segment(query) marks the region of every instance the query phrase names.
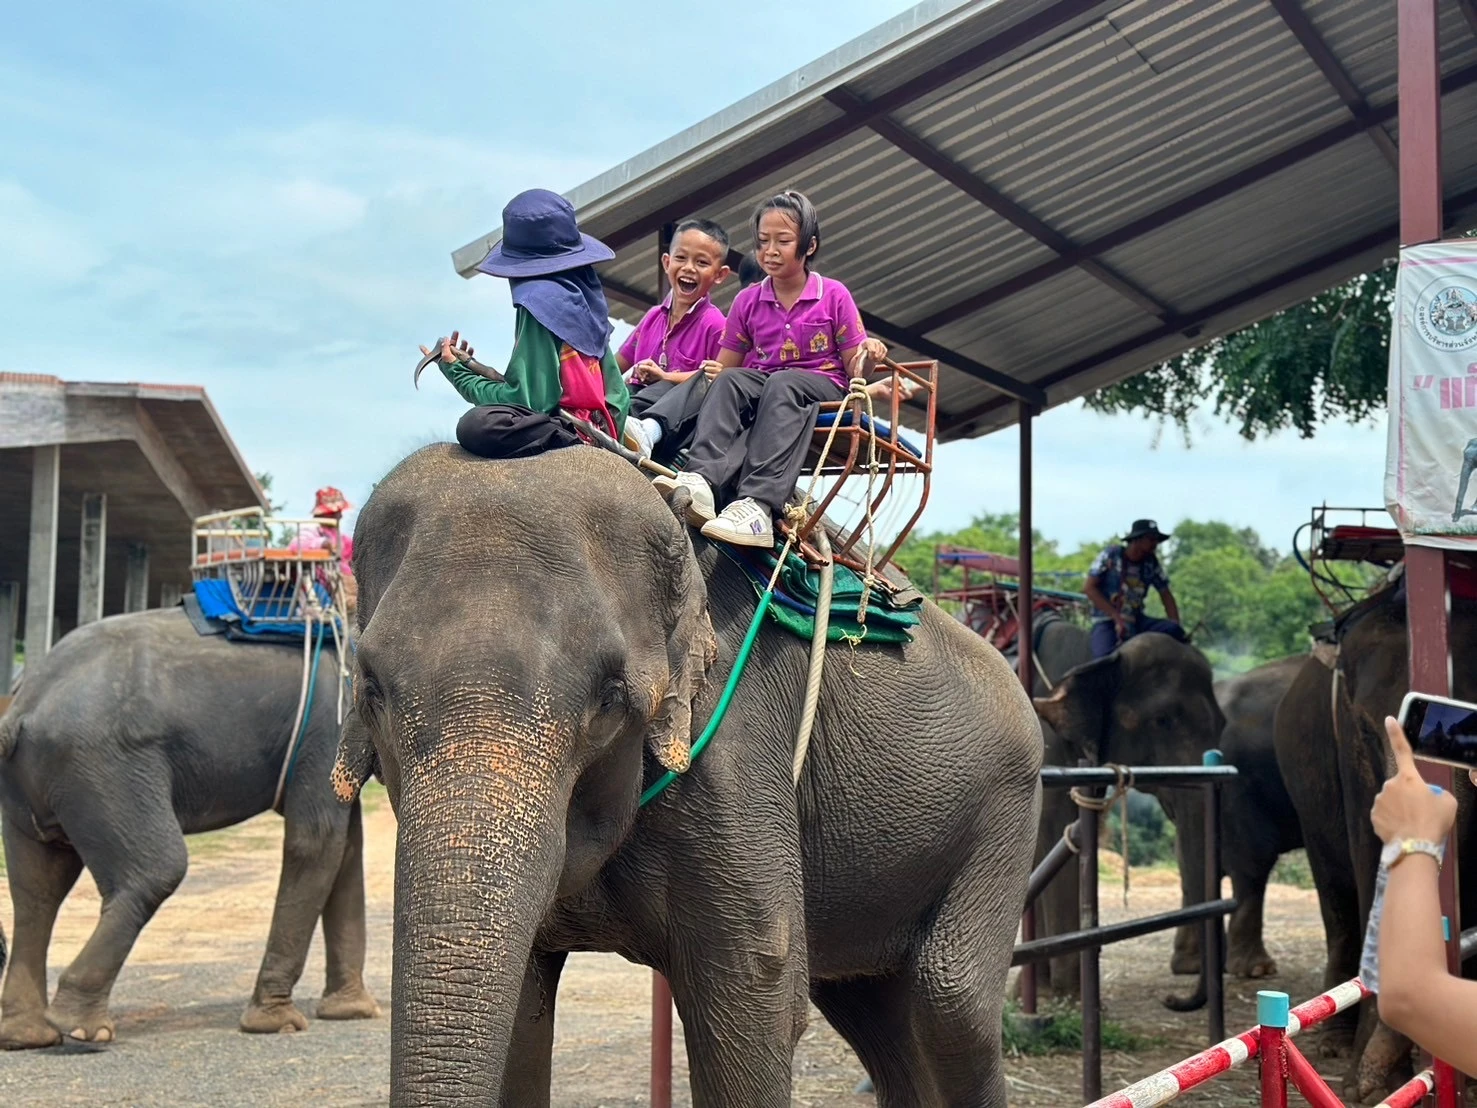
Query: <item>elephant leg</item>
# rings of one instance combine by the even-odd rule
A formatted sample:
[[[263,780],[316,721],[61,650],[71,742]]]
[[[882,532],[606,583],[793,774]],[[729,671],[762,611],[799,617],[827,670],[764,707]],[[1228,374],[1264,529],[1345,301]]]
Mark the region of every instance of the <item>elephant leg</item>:
[[[46,1021],[47,953],[57,912],[83,869],[81,859],[69,846],[40,842],[7,820],[0,831],[3,835],[8,882],[14,913],[13,943],[0,1001],[0,1048],[19,1049],[50,1046],[60,1042],[60,1034]]]
[[[341,871],[345,853],[349,812],[336,809],[326,788],[320,798],[290,797],[286,806],[282,869],[267,944],[251,1000],[240,1020],[240,1030],[251,1033],[270,1033],[305,1030],[309,1022],[292,1001],[293,989],[302,975],[315,928]]]
[[[1474,468],[1477,464],[1477,454],[1470,443],[1464,452],[1463,463],[1459,478],[1459,483],[1452,520],[1457,521],[1462,518],[1470,479]]]
[[[549,1108],[551,1093],[551,1070],[556,998],[560,978],[567,956],[564,952],[546,953],[534,952],[529,959],[519,1000],[502,1088],[501,1108]]]
[[[1255,979],[1276,975],[1277,963],[1266,950],[1263,939],[1265,894],[1270,872],[1232,874],[1233,895],[1238,905],[1229,921],[1227,969],[1233,976]]]
[[[356,799],[350,809],[346,844],[337,875],[323,910],[322,921],[326,952],[326,979],[324,995],[315,1009],[319,1019],[354,1019],[379,1017],[379,1008],[364,984],[363,975],[367,947],[363,861],[363,831],[360,801]]]
[[[815,982],[811,998],[831,1026],[846,1040],[866,1068],[879,1108],[902,1108],[938,1101],[937,1089],[917,1087],[920,1080],[928,1080],[930,1067],[926,1058],[920,1057],[910,1020],[906,981],[901,976]]]
[[[119,810],[119,797],[75,797],[75,813],[61,813],[73,842],[96,881],[103,902],[98,925],[81,952],[61,976],[46,1018],[57,1030],[76,1040],[102,1042],[111,1041],[116,1033],[108,1014],[109,997],[117,976],[143,927],[185,878],[189,859],[184,839],[176,820],[169,792],[170,775],[165,767],[157,766],[130,777],[126,824],[109,822],[108,816]]]

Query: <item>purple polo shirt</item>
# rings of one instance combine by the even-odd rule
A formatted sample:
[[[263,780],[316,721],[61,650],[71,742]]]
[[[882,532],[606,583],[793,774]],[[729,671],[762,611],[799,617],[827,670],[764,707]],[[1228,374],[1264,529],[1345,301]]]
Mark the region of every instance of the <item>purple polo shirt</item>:
[[[654,361],[662,368],[674,372],[694,372],[704,361],[718,358],[720,340],[725,329],[725,315],[706,296],[698,300],[669,332],[666,320],[672,299],[670,293],[662,304],[650,309],[637,327],[620,347],[619,354],[632,365],[647,359]]]
[[[743,367],[769,372],[785,369],[801,369],[824,374],[845,390],[849,381],[845,358],[867,339],[857,306],[848,290],[837,280],[811,272],[801,296],[787,312],[778,301],[769,278],[740,292],[732,305],[721,344],[723,348],[744,355]]]

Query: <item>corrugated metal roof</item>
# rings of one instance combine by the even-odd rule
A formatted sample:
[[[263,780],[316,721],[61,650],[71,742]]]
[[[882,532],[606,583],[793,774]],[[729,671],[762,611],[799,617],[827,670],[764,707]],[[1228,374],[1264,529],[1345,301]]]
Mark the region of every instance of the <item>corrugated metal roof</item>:
[[[978,434],[1015,422],[1016,404],[991,369],[1017,382],[1013,389],[1057,405],[1295,302],[1394,254],[1398,216],[1397,176],[1374,124],[1396,141],[1396,6],[1385,0],[1298,0],[1288,19],[1266,0],[932,0],[572,191],[583,228],[617,247],[617,258],[601,270],[612,290],[630,301],[655,300],[658,229],[685,214],[719,219],[744,249],[753,205],[781,187],[800,188],[817,203],[825,233],[819,269],[847,283],[876,331],[904,357],[932,352],[943,361],[939,430],[947,437]],[[1462,227],[1477,217],[1477,39],[1454,0],[1442,4],[1443,141],[1449,222]],[[1370,112],[1361,122],[1291,26],[1302,16]],[[468,277],[499,234],[495,231],[454,252],[454,265]],[[618,317],[634,323],[640,307],[612,300]]]

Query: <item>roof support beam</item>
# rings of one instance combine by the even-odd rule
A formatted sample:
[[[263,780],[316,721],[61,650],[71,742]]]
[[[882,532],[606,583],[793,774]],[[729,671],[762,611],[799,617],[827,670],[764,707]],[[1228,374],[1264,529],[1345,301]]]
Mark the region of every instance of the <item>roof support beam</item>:
[[[890,117],[870,115],[867,101],[844,88],[838,88],[826,94],[826,99],[849,115],[866,117],[868,127],[879,136],[1060,256],[1073,252],[1077,248],[1068,238],[992,187],[965,167],[935,148]],[[1096,259],[1083,257],[1075,265],[1148,314],[1165,322],[1171,319],[1173,312],[1143,290]]]
[[[1474,34],[1477,34],[1477,0],[1457,0],[1457,5]]]
[[[1329,83],[1356,120],[1363,125],[1374,144],[1390,165],[1398,171],[1399,159],[1398,149],[1381,123],[1373,118],[1368,104],[1333,52],[1326,44],[1296,0],[1270,0],[1271,5],[1298,41],[1307,55],[1322,72]]]
[[[655,212],[646,213],[629,224],[601,233],[601,240],[616,251],[701,208],[717,202],[805,156],[868,125],[868,117],[841,115],[748,163],[736,167],[719,178],[679,196]],[[1052,6],[870,101],[866,112],[877,117],[906,106],[964,76],[1022,48],[1105,5],[1105,0],[1060,0]]]
[[[1124,245],[1350,139],[1364,131],[1364,124],[1351,119],[1191,194],[1057,258],[1048,261],[965,298],[911,325],[919,332],[928,333],[966,317],[983,308],[1017,294],[1073,267],[1080,259],[1095,257]],[[1477,83],[1477,64],[1451,73],[1442,83],[1443,95]],[[1371,109],[1369,118],[1382,123],[1397,116],[1397,102]]]
[[[1202,325],[1218,316],[1276,292],[1286,286],[1310,277],[1387,244],[1393,245],[1399,242],[1399,225],[1390,225],[1197,310],[1186,314],[1173,325],[1161,326],[1047,374],[1039,383],[1048,388],[1169,338],[1190,327]],[[1009,400],[996,398],[946,419],[940,429],[955,437],[969,432],[973,424],[992,412],[1009,406]],[[1449,210],[1454,211],[1477,203],[1477,188],[1449,198],[1446,202]]]

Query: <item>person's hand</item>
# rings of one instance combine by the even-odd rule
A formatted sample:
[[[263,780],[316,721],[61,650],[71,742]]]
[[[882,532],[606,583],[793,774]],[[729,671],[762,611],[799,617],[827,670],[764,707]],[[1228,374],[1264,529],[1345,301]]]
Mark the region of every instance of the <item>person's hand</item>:
[[[881,364],[888,354],[888,347],[880,340],[874,337],[870,337],[865,340],[861,348],[874,365]]]
[[[663,379],[663,373],[657,362],[648,358],[637,362],[632,368],[632,373],[643,383],[650,383]]]
[[[716,377],[724,368],[718,360],[714,359],[709,359],[701,363],[699,369],[710,381]]]
[[[915,382],[908,378],[900,377],[894,378],[890,377],[874,382],[867,386],[867,391],[874,399],[886,401],[890,398],[893,392],[894,380],[897,384],[897,391],[900,402],[905,402],[909,400],[916,394],[918,386]]]
[[[1123,641],[1127,639],[1128,625],[1127,620],[1121,611],[1115,611],[1112,618],[1118,640]]]
[[[1447,790],[1435,795],[1419,773],[1412,750],[1401,726],[1395,718],[1387,717],[1385,721],[1386,732],[1396,761],[1396,774],[1384,783],[1371,811],[1371,821],[1380,839],[1387,843],[1409,838],[1439,843],[1445,840],[1457,816],[1457,799]]]
[[[474,350],[464,338],[458,346],[459,332],[453,331],[449,337],[442,339],[438,359],[441,363],[450,364],[458,363],[473,356]],[[432,352],[427,346],[419,346],[422,356],[430,356]]]

